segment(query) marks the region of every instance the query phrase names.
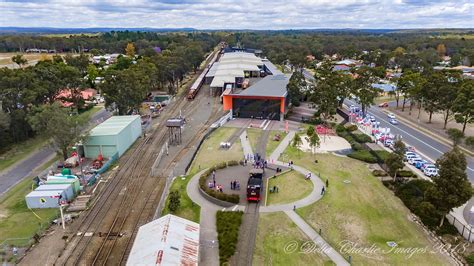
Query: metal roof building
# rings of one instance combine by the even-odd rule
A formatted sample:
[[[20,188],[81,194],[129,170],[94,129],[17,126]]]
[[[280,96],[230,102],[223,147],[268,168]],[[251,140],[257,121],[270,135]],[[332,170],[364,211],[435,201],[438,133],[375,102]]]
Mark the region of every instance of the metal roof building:
[[[231,52],[229,53],[225,53],[221,56],[219,61],[214,63],[206,75],[206,80],[210,83],[210,87],[223,89],[226,84],[233,84],[233,86],[238,83],[243,81],[243,77],[258,76],[264,65],[262,59],[252,53],[242,52]]]
[[[89,135],[84,142],[84,147],[85,157],[90,158],[96,158],[100,153],[105,157],[110,157],[117,153],[120,156],[124,154],[127,149],[131,146],[142,133],[141,120],[140,115],[134,115],[130,116],[113,116],[108,119],[91,130]]]
[[[169,214],[140,227],[134,242],[126,265],[184,265],[189,266],[194,265],[198,265],[199,259],[199,224],[170,214]]]
[[[282,120],[286,111],[287,101],[287,86],[290,76],[282,74],[275,75],[270,75],[265,77],[249,87],[249,88],[241,90],[226,90],[222,97],[223,99],[224,110],[228,110],[232,112],[232,117],[252,118]]]

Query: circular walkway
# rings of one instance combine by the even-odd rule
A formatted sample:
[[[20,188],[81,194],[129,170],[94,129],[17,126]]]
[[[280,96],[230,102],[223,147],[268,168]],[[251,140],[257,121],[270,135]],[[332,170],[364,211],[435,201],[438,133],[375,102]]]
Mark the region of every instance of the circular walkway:
[[[275,205],[265,206],[260,206],[259,212],[264,213],[283,211],[289,211],[294,209],[294,207],[299,208],[309,205],[317,201],[322,198],[321,191],[324,184],[318,176],[311,172],[313,187],[312,191],[309,195],[304,198],[291,203]],[[206,208],[220,209],[225,208],[212,202],[211,202],[204,197],[199,190],[199,177],[208,169],[204,169],[192,177],[188,184],[186,189],[187,193],[191,200],[201,206],[201,208]],[[293,169],[298,172],[306,176],[310,171],[302,167],[293,164]],[[240,210],[244,211],[247,206],[241,204],[225,209],[232,209],[233,211]],[[274,164],[277,165],[287,167],[287,164],[279,161],[275,161]]]

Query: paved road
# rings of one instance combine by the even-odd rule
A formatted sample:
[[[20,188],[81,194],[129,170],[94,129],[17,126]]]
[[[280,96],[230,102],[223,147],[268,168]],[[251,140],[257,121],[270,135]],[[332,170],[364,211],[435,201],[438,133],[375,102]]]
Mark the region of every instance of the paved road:
[[[379,107],[373,106],[367,110],[368,114],[373,115],[380,124],[381,127],[388,127],[391,129],[391,133],[395,135],[402,135],[404,142],[411,146],[415,147],[416,151],[423,157],[432,161],[434,161],[440,157],[444,153],[452,149],[451,147],[405,124],[403,124],[400,120],[398,125],[393,125],[388,122],[388,117]],[[472,156],[466,155],[468,164],[467,173],[471,183],[474,183],[474,160]],[[360,106],[355,101],[346,99],[345,104],[349,106],[352,105]]]
[[[40,166],[48,161],[55,153],[55,149],[51,146],[47,146],[40,149],[32,154],[21,162],[14,166],[4,173],[0,173],[0,195],[4,194],[7,191],[13,186],[25,178],[31,175],[34,169]],[[102,122],[112,114],[108,112],[104,108],[93,115],[90,120],[91,126]]]

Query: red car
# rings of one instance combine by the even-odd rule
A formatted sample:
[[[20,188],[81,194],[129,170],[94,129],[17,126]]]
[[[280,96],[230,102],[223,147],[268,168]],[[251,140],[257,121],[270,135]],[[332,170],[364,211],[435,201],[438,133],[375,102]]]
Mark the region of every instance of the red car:
[[[388,107],[388,102],[384,102],[378,105],[378,106],[382,108],[387,107]]]

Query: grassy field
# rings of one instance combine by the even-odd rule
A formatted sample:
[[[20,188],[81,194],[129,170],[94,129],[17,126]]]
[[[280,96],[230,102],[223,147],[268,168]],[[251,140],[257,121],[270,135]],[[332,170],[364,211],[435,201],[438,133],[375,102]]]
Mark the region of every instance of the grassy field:
[[[313,183],[309,180],[305,180],[304,175],[295,171],[291,171],[275,178],[270,178],[269,180],[268,189],[276,186],[280,189],[278,193],[269,193],[267,200],[267,205],[284,204],[293,202],[303,198],[309,195],[313,189]]]
[[[266,147],[266,157],[269,157],[277,147],[287,134],[287,132],[274,130],[275,131],[271,131]],[[275,135],[279,134],[280,136],[280,141],[275,141],[273,140],[275,136]]]
[[[0,198],[0,243],[12,238],[20,238],[22,239],[6,241],[8,244],[12,244],[20,246],[27,245],[28,241],[22,238],[31,238],[40,231],[46,229],[52,219],[58,216],[59,210],[57,209],[35,209],[33,214],[33,211],[27,208],[24,197],[32,190],[32,180],[28,178],[18,184],[4,195]]]
[[[34,151],[35,151],[47,144],[48,138],[44,136],[38,136],[14,145],[7,151],[4,153],[0,154],[0,171],[4,170],[18,161],[22,160]]]
[[[322,229],[322,236],[337,250],[348,245],[356,245],[360,247],[370,247],[374,245],[382,250],[374,253],[364,254],[342,250],[344,257],[352,256],[354,265],[448,265],[446,259],[437,253],[432,254],[428,252],[414,254],[410,257],[406,254],[400,254],[403,248],[423,249],[427,247],[431,251],[433,247],[420,227],[419,227],[409,219],[409,211],[400,200],[396,197],[371,174],[366,164],[356,160],[328,154],[318,154],[314,156],[303,152],[298,152],[290,146],[285,153],[298,165],[301,165],[310,170],[321,175],[322,179],[329,178],[329,187],[323,199],[309,206],[297,210],[298,214],[302,216],[311,226],[317,230]],[[390,248],[386,243],[391,240],[398,244],[397,249],[398,253],[394,251],[390,252]],[[313,163],[315,158],[319,160],[317,164]]]
[[[247,131],[248,139],[251,145],[253,153],[254,151],[256,153],[258,141],[259,142],[263,132],[261,129],[253,128],[248,128]]]
[[[278,212],[276,213],[270,213],[260,214],[259,219],[256,241],[256,246],[253,257],[253,264],[256,265],[334,265],[325,254],[316,251],[310,252],[299,252],[299,249],[293,252],[289,249],[284,247],[288,247],[288,243],[298,243],[298,247],[309,240],[288,217],[287,215],[282,212]]]
[[[183,218],[199,223],[200,215],[200,206],[196,204],[193,204],[192,200],[189,197],[186,192],[186,187],[189,181],[192,177],[192,175],[188,175],[183,178],[181,177],[176,177],[171,186],[169,191],[176,191],[176,190],[180,192],[180,208],[172,214],[176,215]],[[162,215],[163,216],[170,213],[168,208],[169,200],[168,196]]]
[[[239,139],[236,141],[229,150],[223,149],[220,148],[220,143],[229,139],[239,129],[235,128],[220,127],[213,132],[203,143],[200,148],[193,162],[189,172],[191,174],[197,173],[200,169],[204,169],[215,165],[220,162],[234,160],[239,160],[243,159],[243,153],[241,144]]]

